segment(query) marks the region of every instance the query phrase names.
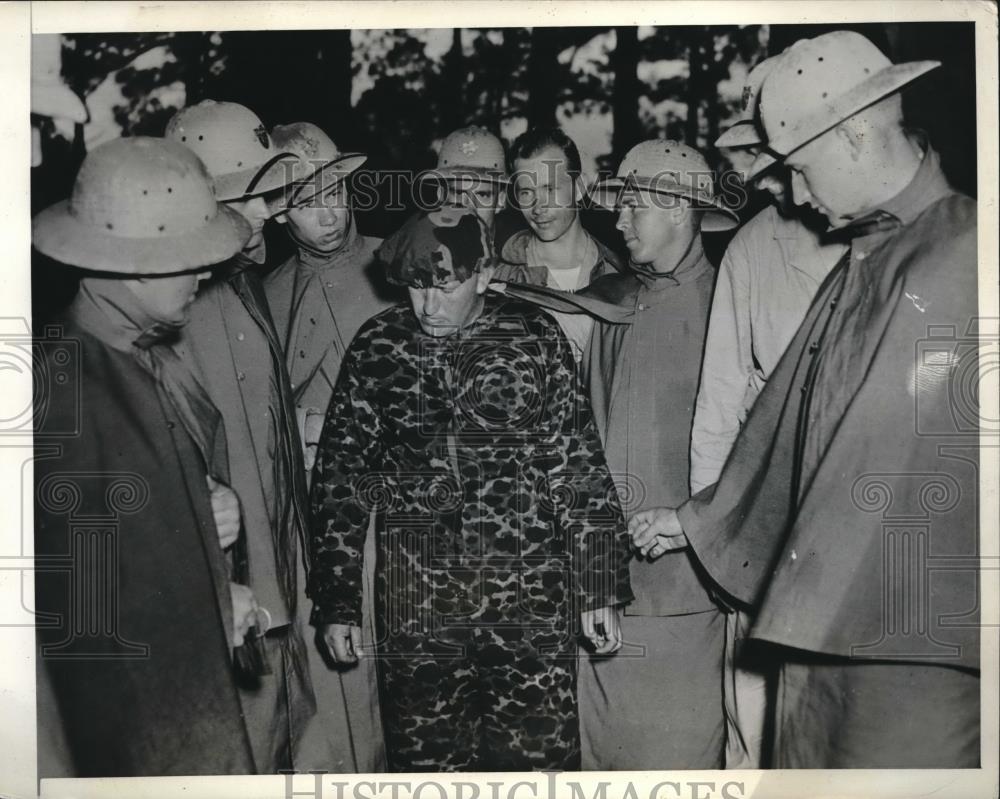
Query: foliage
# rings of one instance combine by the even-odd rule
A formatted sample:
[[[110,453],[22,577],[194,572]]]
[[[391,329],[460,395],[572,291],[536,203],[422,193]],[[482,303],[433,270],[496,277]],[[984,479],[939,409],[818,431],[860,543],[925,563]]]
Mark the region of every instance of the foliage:
[[[353,120],[357,135],[398,165],[427,166],[437,141],[452,128],[479,123],[495,131],[518,130],[546,109],[532,106],[532,97],[551,103],[551,119],[582,115],[608,126],[617,84],[613,66],[616,41],[614,28],[489,28],[454,31],[375,30],[352,32],[351,73],[337,78],[353,82]],[[231,89],[238,77],[232,70],[246,69],[246,39],[250,36],[272,65],[283,63],[274,48],[293,46],[297,35],[306,47],[324,47],[306,33],[287,35],[288,44],[269,34],[204,33],[77,34],[64,36],[64,72],[71,87],[89,101],[93,115],[109,129],[100,135],[158,133],[177,105]],[[702,147],[710,133],[733,114],[739,95],[720,97],[716,87],[727,79],[732,63],[752,64],[762,53],[761,26],[686,26],[641,29],[637,50],[623,68],[635,69],[640,78],[635,105],[638,136],[674,137],[695,134]],[[270,78],[285,91],[293,91],[300,76],[275,74]],[[691,107],[698,113],[697,124],[688,123]]]

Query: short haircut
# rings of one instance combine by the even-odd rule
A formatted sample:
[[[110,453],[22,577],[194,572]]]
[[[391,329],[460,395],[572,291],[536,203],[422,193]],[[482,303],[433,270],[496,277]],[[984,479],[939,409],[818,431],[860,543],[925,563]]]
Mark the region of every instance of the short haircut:
[[[581,158],[577,146],[569,136],[559,127],[536,127],[529,129],[515,140],[510,149],[510,167],[512,174],[515,170],[514,164],[518,160],[532,157],[548,147],[556,147],[562,152],[566,160],[569,174],[577,178],[582,172]]]

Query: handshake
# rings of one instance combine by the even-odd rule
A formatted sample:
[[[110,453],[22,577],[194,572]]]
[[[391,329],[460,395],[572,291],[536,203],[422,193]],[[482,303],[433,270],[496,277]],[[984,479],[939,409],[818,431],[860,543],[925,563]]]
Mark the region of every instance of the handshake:
[[[685,548],[688,543],[679,521],[676,509],[668,508],[656,508],[635,513],[628,522],[628,530],[633,548],[644,557],[653,560],[668,552]]]

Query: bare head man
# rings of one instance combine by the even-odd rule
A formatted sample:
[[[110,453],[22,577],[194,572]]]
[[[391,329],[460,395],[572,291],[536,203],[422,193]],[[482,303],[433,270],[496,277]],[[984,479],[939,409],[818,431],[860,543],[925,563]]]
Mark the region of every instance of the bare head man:
[[[579,221],[579,203],[585,192],[582,178],[581,157],[575,144],[560,128],[532,128],[521,135],[512,145],[513,193],[514,200],[533,234],[541,241],[548,242],[559,240]]]

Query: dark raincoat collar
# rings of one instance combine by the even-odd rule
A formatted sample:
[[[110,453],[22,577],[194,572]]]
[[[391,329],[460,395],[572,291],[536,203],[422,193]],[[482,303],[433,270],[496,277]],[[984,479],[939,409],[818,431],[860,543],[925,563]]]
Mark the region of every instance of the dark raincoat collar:
[[[78,293],[68,311],[70,318],[83,329],[112,348],[124,352],[132,352],[134,348],[147,349],[154,344],[176,337],[183,325],[156,321],[142,309],[137,298],[121,280],[98,278],[83,278]]]
[[[921,162],[914,176],[903,190],[874,209],[861,216],[839,230],[831,231],[828,237],[832,240],[850,240],[910,224],[926,209],[952,191],[941,168],[939,155],[930,145],[926,134],[921,131],[914,131],[908,136],[921,150],[923,154]]]
[[[711,268],[706,258],[700,235],[696,235],[692,240],[691,244],[674,269],[669,273],[658,272],[646,265],[639,265],[629,261],[629,268],[636,276],[646,289],[657,291],[663,289],[684,284],[700,277],[706,268]]]

